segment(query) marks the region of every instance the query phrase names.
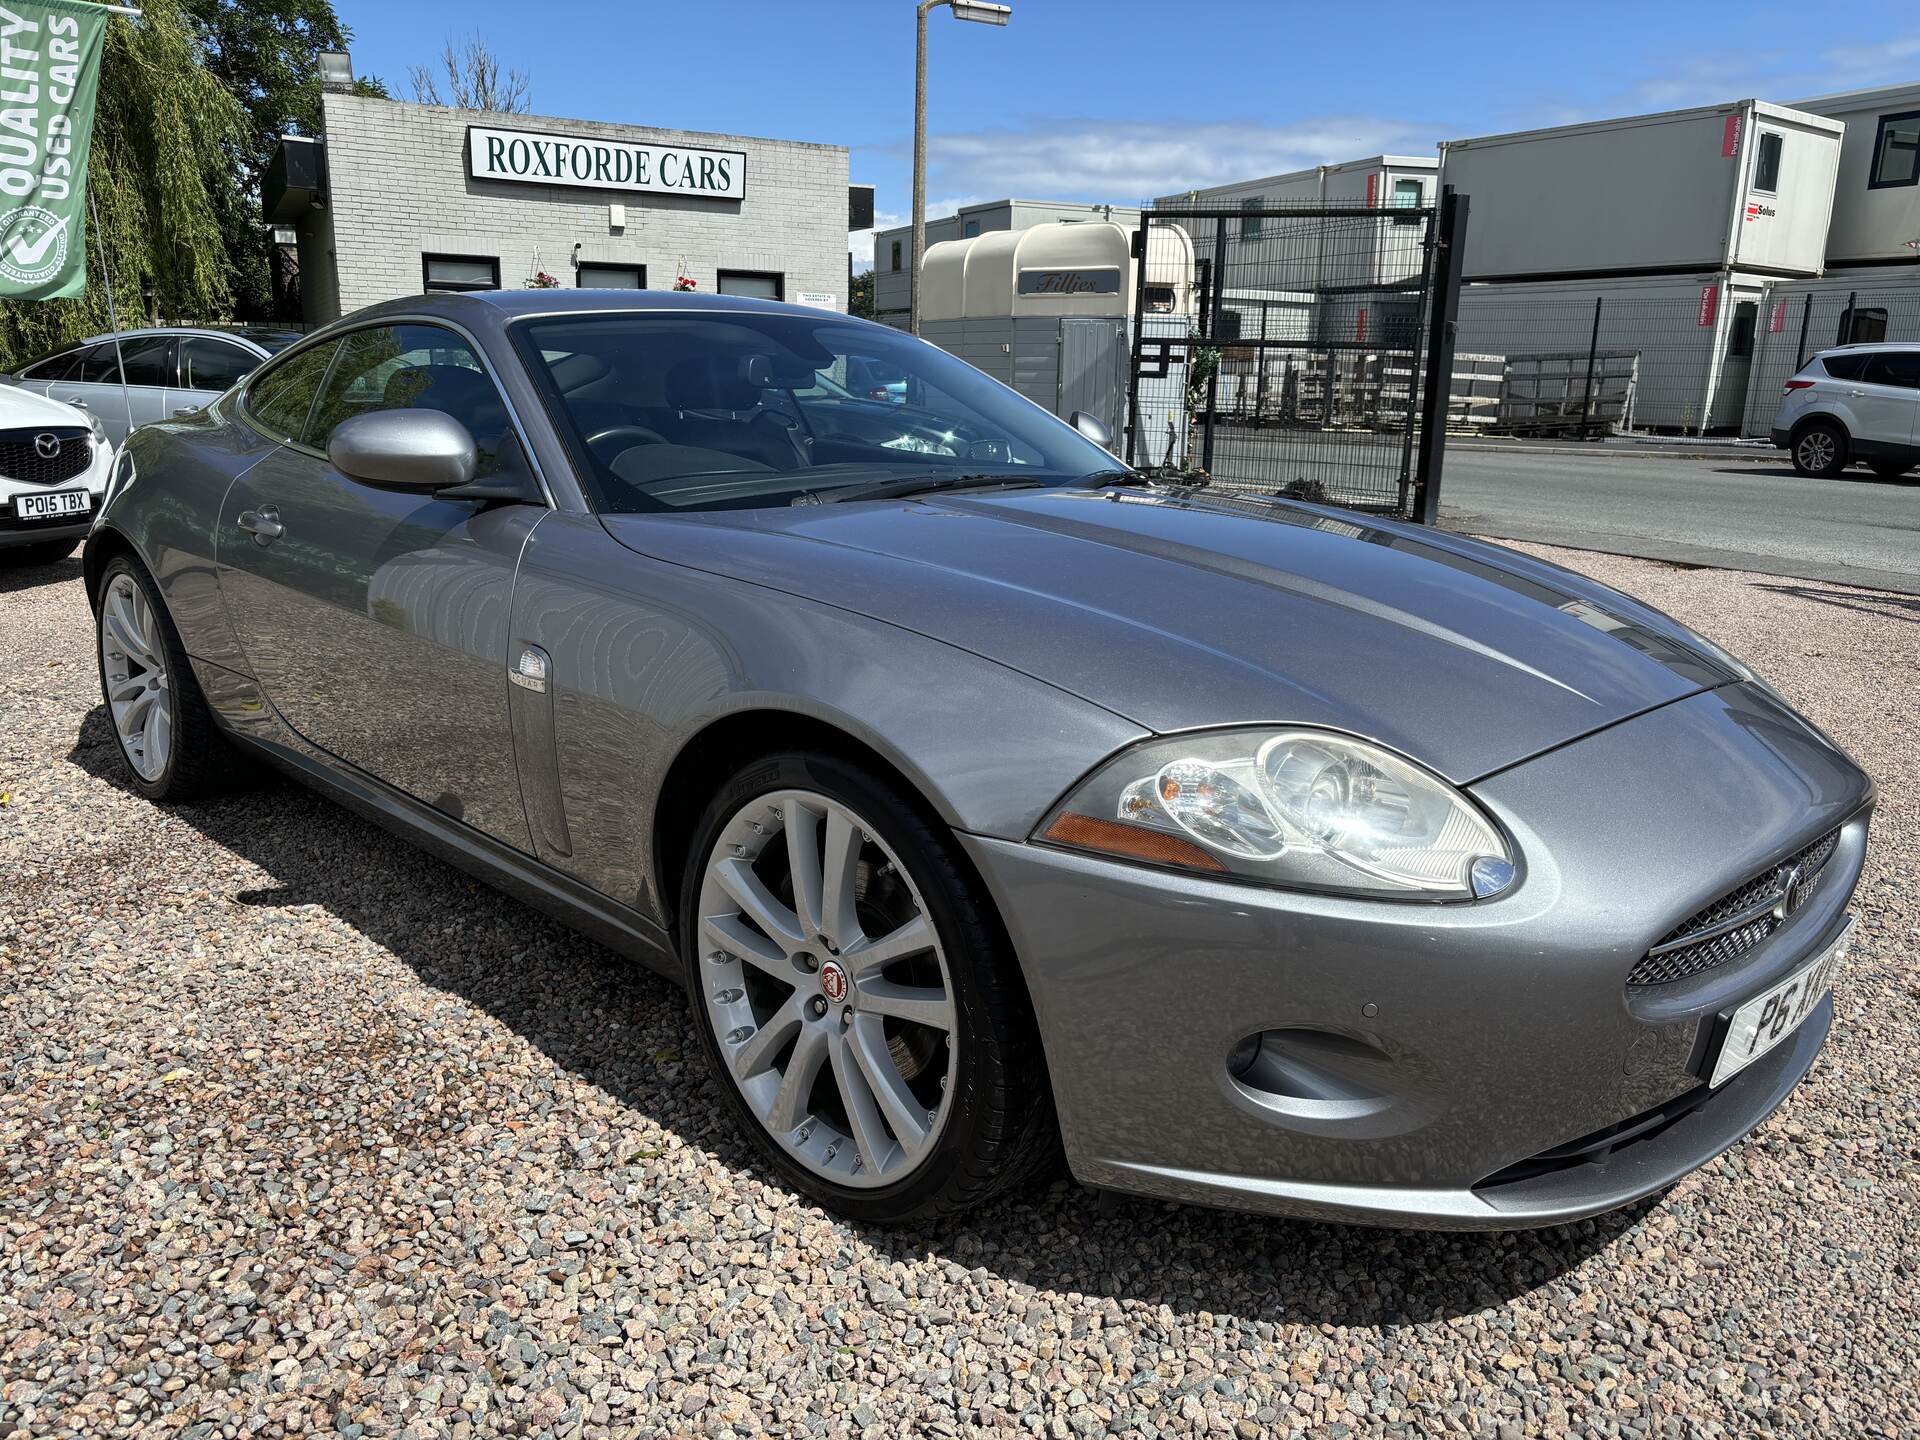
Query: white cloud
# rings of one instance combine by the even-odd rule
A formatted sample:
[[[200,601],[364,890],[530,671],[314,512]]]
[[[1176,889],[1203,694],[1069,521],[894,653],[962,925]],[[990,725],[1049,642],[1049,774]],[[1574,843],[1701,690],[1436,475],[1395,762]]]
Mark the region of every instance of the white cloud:
[[[1318,164],[1407,149],[1427,154],[1438,137],[1429,129],[1380,117],[1318,117],[1280,126],[1227,120],[1197,123],[1079,118],[1030,120],[1022,125],[929,137],[930,184],[982,196],[1082,200],[1129,204],[1192,188],[1289,172]]]

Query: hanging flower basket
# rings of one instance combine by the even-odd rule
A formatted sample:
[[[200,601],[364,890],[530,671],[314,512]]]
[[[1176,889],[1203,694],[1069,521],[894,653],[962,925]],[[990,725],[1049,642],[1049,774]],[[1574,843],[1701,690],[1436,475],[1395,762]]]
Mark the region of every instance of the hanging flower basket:
[[[677,275],[672,287],[676,291],[687,292],[694,291],[697,287],[697,281],[692,277],[683,274]]]
[[[532,289],[545,289],[558,288],[559,282],[555,276],[543,270],[537,270],[535,274],[527,278],[524,287]]]

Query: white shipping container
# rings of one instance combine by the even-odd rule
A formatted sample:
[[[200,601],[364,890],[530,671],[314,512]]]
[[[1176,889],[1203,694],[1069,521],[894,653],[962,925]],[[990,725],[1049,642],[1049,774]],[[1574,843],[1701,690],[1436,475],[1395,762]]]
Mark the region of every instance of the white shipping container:
[[[1754,100],[1442,143],[1440,180],[1470,199],[1463,265],[1466,280],[1530,280],[1562,275],[1624,275],[1739,270],[1777,276],[1815,275],[1823,268],[1844,125],[1833,119]]]

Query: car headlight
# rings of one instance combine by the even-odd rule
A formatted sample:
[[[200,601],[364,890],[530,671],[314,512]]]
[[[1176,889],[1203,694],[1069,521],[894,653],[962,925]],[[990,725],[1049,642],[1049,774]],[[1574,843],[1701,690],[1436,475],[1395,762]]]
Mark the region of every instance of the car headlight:
[[[1514,858],[1502,834],[1471,800],[1440,777],[1377,745],[1333,732],[1292,727],[1199,733],[1142,742],[1103,765],[1068,794],[1035,832],[1035,840],[1072,849],[1296,889],[1432,900],[1487,898],[1509,887],[1516,875]]]

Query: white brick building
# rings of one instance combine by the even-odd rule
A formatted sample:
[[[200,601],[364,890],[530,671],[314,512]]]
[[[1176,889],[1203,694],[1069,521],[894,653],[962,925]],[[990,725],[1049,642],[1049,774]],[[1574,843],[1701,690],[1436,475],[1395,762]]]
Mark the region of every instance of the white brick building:
[[[846,310],[848,285],[849,159],[846,147],[517,115],[500,115],[332,93],[324,95],[324,142],[286,140],[264,187],[268,220],[296,230],[303,318],[314,325],[374,302],[433,289],[520,288],[542,269],[566,286],[671,289],[678,275],[691,276],[701,292],[751,293]]]

